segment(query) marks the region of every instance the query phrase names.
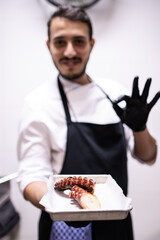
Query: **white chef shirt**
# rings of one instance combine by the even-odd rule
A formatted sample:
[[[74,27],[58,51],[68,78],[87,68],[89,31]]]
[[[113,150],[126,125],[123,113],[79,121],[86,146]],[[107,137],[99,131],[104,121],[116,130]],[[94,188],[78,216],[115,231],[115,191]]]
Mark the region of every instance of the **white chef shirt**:
[[[60,174],[63,164],[65,155],[67,131],[66,118],[57,83],[57,76],[51,81],[47,81],[35,90],[25,99],[25,104],[21,116],[19,126],[19,134],[17,147],[18,153],[18,160],[20,161],[19,170],[18,181],[21,191],[23,192],[26,186],[30,183],[36,181],[47,181],[51,174]],[[127,93],[125,89],[119,84],[113,81],[105,79],[101,79],[91,80],[91,83],[83,85],[66,80],[61,77],[61,81],[69,103],[69,108],[72,121],[87,122],[98,124],[107,124],[116,123],[120,121],[111,104],[104,94],[97,85],[101,86],[105,92],[109,95],[112,100],[116,100],[119,96]],[[124,125],[127,148],[133,153],[133,147],[134,147],[132,131],[125,125]]]

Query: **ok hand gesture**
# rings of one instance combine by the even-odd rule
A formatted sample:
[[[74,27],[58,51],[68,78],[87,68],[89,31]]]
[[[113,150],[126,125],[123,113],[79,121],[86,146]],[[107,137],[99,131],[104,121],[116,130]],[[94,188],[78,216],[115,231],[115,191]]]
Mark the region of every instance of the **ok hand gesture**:
[[[151,103],[147,103],[147,98],[148,96],[151,83],[151,78],[147,79],[143,90],[142,95],[140,95],[138,85],[138,77],[135,77],[133,83],[132,93],[131,97],[125,95],[121,97],[116,101],[112,101],[113,107],[120,118],[122,122],[129,126],[133,131],[143,131],[146,127],[147,120],[150,112],[152,108],[156,103],[160,97],[160,91],[158,92],[150,102]],[[126,103],[126,107],[124,108],[119,107],[118,105],[121,101],[125,101]]]

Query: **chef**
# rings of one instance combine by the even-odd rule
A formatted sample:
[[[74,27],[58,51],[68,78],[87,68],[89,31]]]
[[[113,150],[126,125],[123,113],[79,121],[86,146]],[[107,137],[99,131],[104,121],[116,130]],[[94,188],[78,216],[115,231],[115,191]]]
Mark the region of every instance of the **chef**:
[[[150,134],[146,125],[149,113],[151,109],[160,97],[160,92],[158,92],[150,103],[146,103],[151,82],[151,78],[147,80],[142,95],[139,94],[138,83],[138,76],[134,79],[131,96],[129,96],[126,90],[118,83],[105,79],[92,79],[86,72],[86,67],[95,42],[92,36],[92,27],[90,19],[84,10],[68,6],[62,6],[52,15],[48,23],[48,36],[47,45],[54,63],[59,72],[58,76],[54,76],[52,81],[47,81],[35,90],[26,98],[19,125],[18,150],[18,158],[20,162],[18,179],[19,185],[25,199],[29,201],[35,206],[42,210],[39,226],[39,240],[48,240],[61,239],[63,238],[56,236],[57,229],[61,230],[58,234],[65,229],[65,234],[71,230],[75,231],[73,237],[67,237],[63,239],[124,240],[133,240],[133,233],[130,213],[125,220],[105,221],[81,222],[77,222],[72,224],[61,222],[52,222],[48,214],[39,202],[47,191],[47,182],[50,174],[110,174],[116,181],[122,189],[125,195],[127,195],[127,186],[128,182],[127,169],[127,151],[129,150],[134,157],[147,164],[151,164],[155,162],[157,150],[156,141]],[[126,107],[122,107],[122,102],[126,103]]]

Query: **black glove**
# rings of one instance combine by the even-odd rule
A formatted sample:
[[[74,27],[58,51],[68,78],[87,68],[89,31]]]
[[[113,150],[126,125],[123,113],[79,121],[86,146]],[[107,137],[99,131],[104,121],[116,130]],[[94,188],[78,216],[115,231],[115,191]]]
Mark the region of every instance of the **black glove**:
[[[152,108],[156,103],[160,97],[160,91],[158,92],[157,93],[150,103],[147,104],[147,99],[151,82],[151,78],[147,79],[141,96],[139,93],[138,82],[138,77],[135,77],[133,82],[132,95],[131,97],[125,95],[121,97],[116,101],[112,101],[113,107],[123,123],[130,127],[133,131],[137,132],[145,130],[148,117],[149,114]],[[127,102],[126,103],[126,107],[124,108],[120,108],[117,104],[123,101]]]

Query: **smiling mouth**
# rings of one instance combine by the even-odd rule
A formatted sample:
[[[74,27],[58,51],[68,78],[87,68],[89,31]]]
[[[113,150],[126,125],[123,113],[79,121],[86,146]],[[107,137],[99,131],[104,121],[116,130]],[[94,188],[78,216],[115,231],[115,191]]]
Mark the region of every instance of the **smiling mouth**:
[[[81,59],[76,57],[72,58],[64,58],[60,59],[60,63],[65,65],[69,67],[70,68],[71,68],[80,63],[81,63]]]

